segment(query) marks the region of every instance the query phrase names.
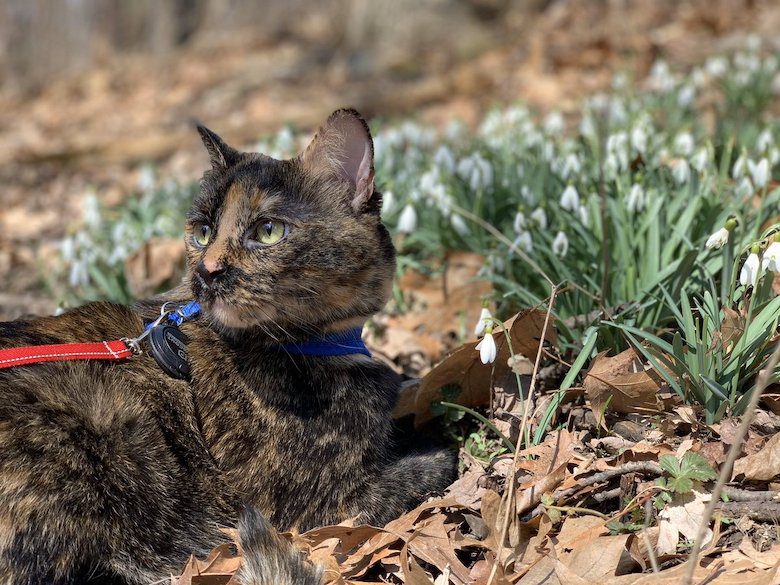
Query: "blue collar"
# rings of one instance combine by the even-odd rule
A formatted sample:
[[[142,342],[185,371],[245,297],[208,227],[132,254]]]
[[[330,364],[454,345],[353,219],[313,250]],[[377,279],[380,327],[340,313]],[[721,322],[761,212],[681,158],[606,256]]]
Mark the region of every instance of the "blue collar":
[[[356,327],[348,330],[324,334],[318,337],[302,341],[280,344],[278,348],[290,354],[325,357],[357,354],[361,354],[371,357],[370,353],[362,340],[362,327]],[[168,314],[168,321],[178,325],[200,314],[200,306],[196,301],[192,301]]]
[[[372,357],[362,339],[362,327],[356,327],[348,330],[324,334],[318,337],[308,340],[281,344],[279,348],[291,354],[314,356],[333,356],[361,354]]]

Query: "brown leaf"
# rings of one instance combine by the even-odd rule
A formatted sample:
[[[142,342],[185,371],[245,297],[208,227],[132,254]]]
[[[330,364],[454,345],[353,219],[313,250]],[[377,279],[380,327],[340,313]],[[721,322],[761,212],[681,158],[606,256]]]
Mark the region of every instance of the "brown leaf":
[[[657,549],[659,555],[675,554],[680,534],[692,541],[696,537],[699,525],[704,517],[705,509],[711,496],[695,489],[689,494],[675,494],[674,499],[659,513],[659,531]],[[703,544],[710,542],[714,533],[708,528]]]
[[[127,280],[133,293],[137,297],[143,297],[156,292],[165,284],[177,279],[183,273],[185,248],[183,240],[179,238],[152,238],[126,259],[124,269]]]
[[[488,404],[493,380],[500,380],[510,370],[507,362],[511,353],[502,329],[497,329],[493,334],[497,348],[497,357],[494,364],[485,365],[481,363],[478,351],[475,350],[476,342],[470,342],[457,349],[423,378],[419,386],[403,393],[393,414],[397,418],[410,414],[415,414],[415,424],[419,425],[431,419],[430,404],[441,399],[441,387],[456,383],[461,389],[456,401],[460,404],[471,407]],[[542,334],[546,312],[536,309],[528,309],[504,323],[510,334],[511,344],[514,352],[535,357]],[[553,323],[549,323],[546,340],[554,344],[556,339]]]
[[[652,371],[634,371],[635,364],[640,363],[637,354],[632,348],[612,357],[607,357],[605,352],[600,353],[594,360],[583,383],[592,409],[597,420],[603,423],[603,412],[607,410],[623,413],[660,412],[663,408],[658,396],[658,391],[661,385],[659,377]]]
[[[759,481],[768,481],[773,479],[780,474],[780,434],[776,434],[767,441],[767,443],[756,453],[751,455],[747,455],[739,459],[735,462],[732,479],[741,476],[746,480]]]

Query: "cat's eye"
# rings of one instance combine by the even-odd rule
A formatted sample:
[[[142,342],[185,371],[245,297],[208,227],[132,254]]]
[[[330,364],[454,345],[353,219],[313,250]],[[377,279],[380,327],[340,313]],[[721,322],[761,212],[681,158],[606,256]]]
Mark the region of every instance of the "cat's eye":
[[[282,240],[287,234],[287,227],[283,222],[268,220],[260,223],[256,229],[252,239],[266,246],[275,244]]]
[[[210,226],[204,223],[198,223],[194,225],[193,232],[193,239],[196,244],[200,247],[205,247],[209,243],[212,234],[212,230]]]

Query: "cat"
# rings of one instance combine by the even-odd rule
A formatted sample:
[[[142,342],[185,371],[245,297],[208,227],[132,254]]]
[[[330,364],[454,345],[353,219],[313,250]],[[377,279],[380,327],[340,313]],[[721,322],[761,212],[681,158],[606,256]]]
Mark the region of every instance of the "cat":
[[[445,447],[398,455],[393,448],[391,412],[398,398],[400,376],[363,353],[333,356],[301,355],[287,350],[292,345],[359,327],[388,302],[395,268],[395,247],[380,217],[381,195],[374,187],[373,141],[364,119],[354,110],[337,110],[328,119],[302,154],[288,161],[237,151],[206,127],[197,127],[212,162],[185,223],[187,273],[179,287],[130,307],[104,302],[90,303],[60,315],[0,324],[0,348],[132,338],[160,314],[162,303],[198,301],[202,313],[180,325],[186,337],[191,381],[169,377],[147,351],[121,362],[54,362],[0,370],[0,585],[91,583],[147,584],[177,573],[190,554],[202,555],[227,538],[221,528],[235,526],[240,515],[242,543],[249,553],[242,573],[245,584],[317,583],[317,571],[297,556],[270,528],[302,530],[351,518],[380,526],[444,488],[455,478],[455,453]]]

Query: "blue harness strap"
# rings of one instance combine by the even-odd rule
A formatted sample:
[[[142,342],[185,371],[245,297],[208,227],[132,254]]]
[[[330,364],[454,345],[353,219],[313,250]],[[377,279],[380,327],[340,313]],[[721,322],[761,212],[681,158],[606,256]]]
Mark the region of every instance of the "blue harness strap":
[[[280,344],[279,349],[293,355],[318,356],[322,357],[361,354],[372,357],[362,339],[362,326],[347,330],[325,334],[319,337],[298,342]],[[167,315],[167,320],[178,326],[200,313],[200,305],[194,300]],[[151,327],[155,323],[148,323],[147,329]]]

